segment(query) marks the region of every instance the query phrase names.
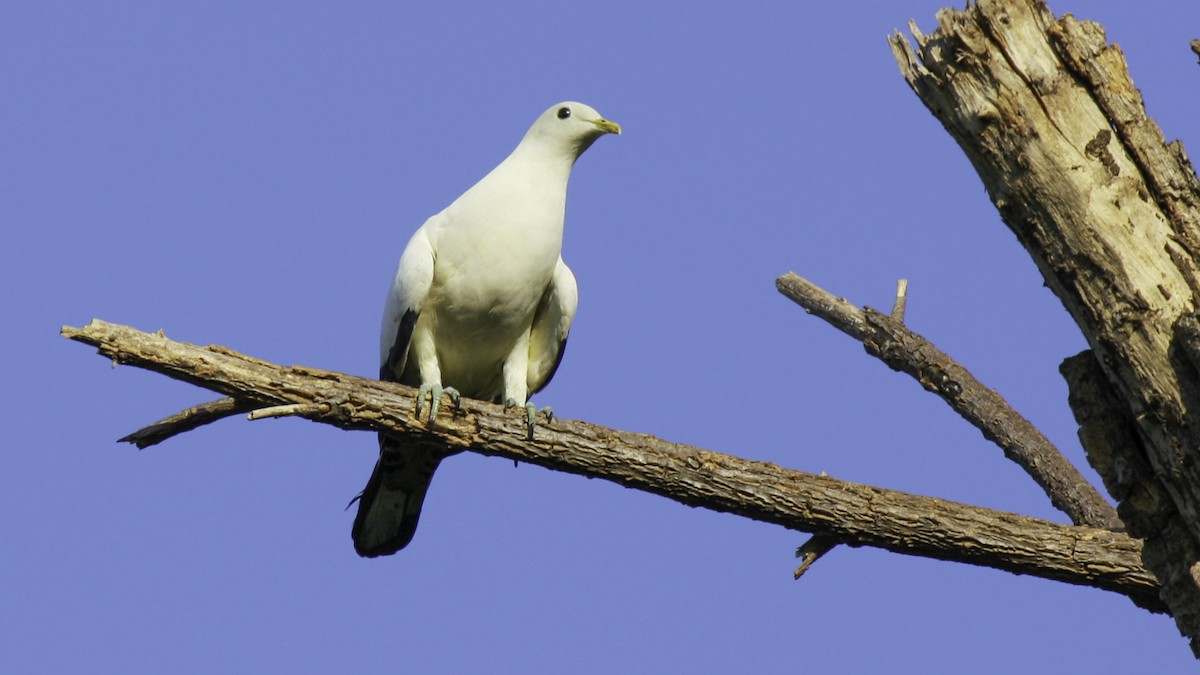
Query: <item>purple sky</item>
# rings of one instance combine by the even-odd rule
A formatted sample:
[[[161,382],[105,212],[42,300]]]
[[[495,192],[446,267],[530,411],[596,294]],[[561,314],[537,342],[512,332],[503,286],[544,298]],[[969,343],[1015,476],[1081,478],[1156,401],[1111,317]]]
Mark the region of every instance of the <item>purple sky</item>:
[[[884,38],[912,17],[929,33],[940,2],[736,3],[701,9],[619,0],[603,3],[26,2],[0,10],[0,209],[7,234],[1,248],[8,370],[1,459],[0,672],[996,672],[1189,672],[1196,666],[1169,618],[1148,614],[1117,595],[984,569],[861,549],[837,548],[796,583],[792,553],[807,535],[693,508],[611,484],[465,453],[441,465],[412,546],[395,556],[366,561],[353,554],[346,503],[364,486],[377,454],[374,437],[295,420],[227,420],[141,452],[113,440],[142,425],[213,395],[155,374],[110,365],[57,331],[98,317],[194,343],[219,343],[264,359],[370,375],[376,372],[378,318],[397,257],[412,231],[503,158],[541,110],[564,98],[589,102],[626,131],[600,140],[576,165],[569,202],[564,256],[579,280],[581,301],[568,352],[553,384],[535,400],[561,415],[841,478],[1063,521],[1034,483],[941,402],[775,292],[773,278],[790,269],[857,303],[888,308],[897,277],[911,279],[908,322],[995,388],[1083,466],[1057,365],[1085,342],[997,215],[963,154],[902,81]],[[1055,0],[1053,9],[1100,21],[1126,52],[1135,81],[1164,132],[1200,154],[1200,67],[1186,45],[1200,34],[1200,3]]]

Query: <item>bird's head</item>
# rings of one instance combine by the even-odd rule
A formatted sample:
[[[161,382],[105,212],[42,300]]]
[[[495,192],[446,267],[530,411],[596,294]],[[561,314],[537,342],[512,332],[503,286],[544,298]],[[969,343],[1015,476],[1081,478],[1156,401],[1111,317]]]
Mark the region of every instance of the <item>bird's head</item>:
[[[609,134],[621,134],[621,128],[617,123],[603,118],[594,108],[582,103],[568,101],[554,105],[540,115],[527,133],[523,142],[533,141],[539,144],[544,144],[578,158],[598,137]]]

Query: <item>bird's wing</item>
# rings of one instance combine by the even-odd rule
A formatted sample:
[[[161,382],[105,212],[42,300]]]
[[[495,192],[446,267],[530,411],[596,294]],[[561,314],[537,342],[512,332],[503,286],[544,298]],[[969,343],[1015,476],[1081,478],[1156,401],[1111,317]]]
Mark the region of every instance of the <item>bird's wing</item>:
[[[423,501],[432,476],[444,454],[427,448],[416,449],[405,446],[387,433],[379,433],[380,457],[368,483],[358,498],[359,506],[352,531],[355,548],[359,555],[370,557],[392,554],[407,545],[416,529]],[[387,298],[381,330],[380,380],[401,381],[408,355],[414,328],[432,284],[434,269],[434,247],[429,233],[432,228],[428,221],[409,241],[400,259],[395,277]],[[420,382],[406,382],[415,386]]]
[[[560,257],[549,285],[536,311],[531,329],[529,345],[529,358],[527,378],[529,394],[533,394],[545,387],[554,375],[564,354],[568,335],[576,310],[578,298],[577,285],[573,274]]]
[[[428,234],[430,230],[428,221],[425,226],[418,229],[407,245],[400,259],[394,280],[386,301],[380,339],[380,380],[399,381],[404,370],[414,327],[431,286],[434,272],[434,250]],[[407,383],[414,386],[421,383]]]

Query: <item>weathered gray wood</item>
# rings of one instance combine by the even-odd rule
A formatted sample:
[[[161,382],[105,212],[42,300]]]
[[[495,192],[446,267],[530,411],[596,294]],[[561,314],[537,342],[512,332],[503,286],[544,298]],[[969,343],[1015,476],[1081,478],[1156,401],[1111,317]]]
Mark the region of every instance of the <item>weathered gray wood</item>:
[[[665,441],[657,438],[563,419],[538,428],[535,440],[527,441],[523,416],[490,404],[465,400],[458,415],[443,414],[433,430],[412,416],[414,390],[401,385],[302,367],[273,365],[217,346],[199,347],[102,321],[93,321],[83,328],[63,327],[63,336],[98,347],[101,354],[117,362],[149,369],[261,407],[293,405],[309,419],[348,429],[386,430],[403,436],[412,445],[431,445],[448,452],[466,450],[528,462],[556,470],[605,479],[691,505],[732,513],[802,531],[819,533],[851,546],[873,546],[896,552],[974,564],[1122,593],[1145,608],[1161,611],[1155,578],[1140,564],[1141,543],[1125,534],[1101,529],[1061,525],[1029,517],[842,481]]]

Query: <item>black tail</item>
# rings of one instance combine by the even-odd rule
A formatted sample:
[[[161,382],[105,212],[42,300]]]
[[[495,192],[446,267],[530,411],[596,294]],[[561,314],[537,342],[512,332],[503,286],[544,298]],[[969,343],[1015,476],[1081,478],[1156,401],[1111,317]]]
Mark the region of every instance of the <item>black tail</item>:
[[[394,437],[380,433],[380,457],[370,478],[359,499],[359,506],[352,531],[352,536],[356,552],[362,557],[374,557],[393,554],[406,546],[411,540],[416,530],[422,505],[433,475],[444,454],[438,451],[401,446]]]

